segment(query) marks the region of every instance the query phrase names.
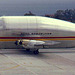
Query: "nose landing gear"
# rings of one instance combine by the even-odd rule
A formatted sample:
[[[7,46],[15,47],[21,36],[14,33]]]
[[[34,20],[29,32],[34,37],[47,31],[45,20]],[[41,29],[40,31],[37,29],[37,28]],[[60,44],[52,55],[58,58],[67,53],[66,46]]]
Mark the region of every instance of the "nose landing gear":
[[[35,54],[39,54],[39,51],[37,50],[32,52]]]
[[[35,55],[38,54],[39,54],[39,53],[38,49],[31,49],[29,48],[25,50],[28,52],[32,51]],[[18,41],[16,41],[15,44],[18,45],[22,45],[22,41],[20,40]]]
[[[37,55],[35,54],[39,54],[39,51],[37,50],[31,51],[33,50],[27,49],[25,50],[28,52],[33,52],[33,54]]]

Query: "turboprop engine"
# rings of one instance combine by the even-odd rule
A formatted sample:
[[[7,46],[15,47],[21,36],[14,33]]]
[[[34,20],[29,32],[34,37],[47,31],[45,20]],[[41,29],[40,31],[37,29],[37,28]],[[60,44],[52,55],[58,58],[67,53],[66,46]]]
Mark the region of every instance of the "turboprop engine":
[[[22,39],[23,40],[19,40],[15,42],[16,45],[20,45],[24,47],[25,48],[34,48],[35,45],[41,45],[45,43],[46,42],[34,40],[30,40]]]

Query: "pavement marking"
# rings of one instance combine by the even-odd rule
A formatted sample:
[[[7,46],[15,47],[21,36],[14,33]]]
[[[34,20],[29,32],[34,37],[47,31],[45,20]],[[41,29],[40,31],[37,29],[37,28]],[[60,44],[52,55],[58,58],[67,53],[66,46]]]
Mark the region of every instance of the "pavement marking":
[[[55,65],[52,66],[54,66],[62,70],[64,69],[62,68],[61,68]]]
[[[6,70],[14,69],[20,66],[21,65],[15,65],[17,66],[9,67],[11,68],[2,69],[3,71]]]

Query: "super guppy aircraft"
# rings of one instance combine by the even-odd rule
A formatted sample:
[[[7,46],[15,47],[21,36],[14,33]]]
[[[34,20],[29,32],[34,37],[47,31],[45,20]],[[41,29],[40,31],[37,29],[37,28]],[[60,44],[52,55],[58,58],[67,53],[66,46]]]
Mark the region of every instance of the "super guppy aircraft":
[[[40,52],[37,50],[42,49],[57,48],[66,48],[75,47],[75,24],[73,23],[64,21],[51,18],[36,16],[4,16],[0,17],[0,48],[3,49],[23,49],[21,48],[28,50],[26,51],[31,51],[29,50],[33,51],[34,54],[38,54]]]

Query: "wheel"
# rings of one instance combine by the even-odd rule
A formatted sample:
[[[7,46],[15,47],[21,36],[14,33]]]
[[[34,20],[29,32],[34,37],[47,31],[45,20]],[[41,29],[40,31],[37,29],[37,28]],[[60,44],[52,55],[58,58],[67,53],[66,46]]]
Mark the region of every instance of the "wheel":
[[[35,54],[39,54],[39,51],[37,50],[32,52]]]
[[[31,51],[29,50],[31,49],[26,49],[27,52]]]

